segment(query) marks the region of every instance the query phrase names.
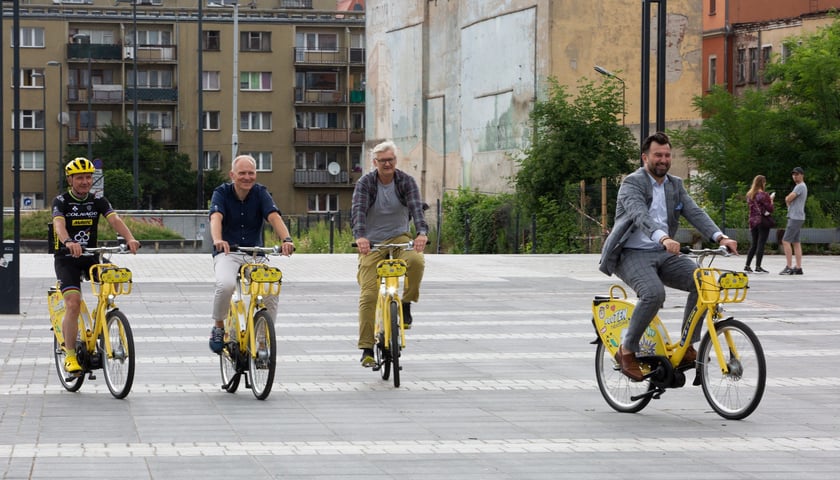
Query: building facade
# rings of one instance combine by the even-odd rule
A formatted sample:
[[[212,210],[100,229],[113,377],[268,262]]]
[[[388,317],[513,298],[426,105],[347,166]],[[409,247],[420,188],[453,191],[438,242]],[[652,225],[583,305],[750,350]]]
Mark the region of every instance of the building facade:
[[[554,76],[574,94],[579,79],[602,80],[593,69],[598,64],[622,79],[626,88],[626,121],[631,130],[640,131],[641,2],[574,0],[485,0],[481,1],[367,0],[366,5],[368,60],[367,137],[369,144],[385,139],[394,139],[403,153],[401,167],[420,179],[424,194],[429,204],[442,197],[443,193],[461,186],[486,192],[509,192],[517,167],[516,156],[531,143],[529,116],[535,101],[546,97],[546,78]],[[692,106],[692,97],[701,94],[701,4],[691,0],[668,1],[667,20],[666,108],[666,127],[674,128],[700,121]],[[656,19],[653,13],[652,49],[656,49]],[[674,171],[682,176],[688,169],[675,164]],[[650,85],[655,85],[656,75],[653,71]]]
[[[234,152],[252,154],[258,161],[259,181],[268,186],[284,213],[300,214],[348,209],[355,179],[361,174],[365,121],[365,68],[364,1],[328,0],[259,0],[238,4],[204,3],[200,32],[196,0],[141,0],[135,5],[104,0],[33,0],[20,7],[20,131],[22,208],[43,208],[57,194],[69,145],[86,146],[108,123],[130,127],[137,116],[137,123],[149,125],[155,140],[190,157],[194,169],[228,171]],[[3,206],[12,206],[12,161],[5,161]],[[3,58],[3,86],[11,93],[12,49],[6,43]],[[6,123],[3,133],[3,158],[12,160],[14,123]],[[3,109],[7,118],[15,120],[10,93],[4,96]],[[11,9],[4,7],[3,32],[12,32]],[[198,208],[194,199],[184,199],[185,208]],[[108,158],[90,159],[108,169]],[[204,108],[199,116],[199,87]],[[199,153],[199,128],[203,145]]]
[[[782,41],[791,36],[812,32],[829,21],[828,12],[832,9],[840,8],[840,0],[703,0],[703,88],[706,93],[714,86],[722,86],[731,93],[737,94],[748,88],[763,88],[766,83],[764,76],[765,66],[775,58],[786,56]]]

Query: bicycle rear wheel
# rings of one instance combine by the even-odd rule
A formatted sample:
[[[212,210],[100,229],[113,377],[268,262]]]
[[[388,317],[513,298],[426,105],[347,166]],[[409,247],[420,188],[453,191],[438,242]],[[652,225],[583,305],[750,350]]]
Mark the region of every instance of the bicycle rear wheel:
[[[80,389],[85,379],[84,375],[80,372],[77,374],[71,374],[65,370],[64,365],[66,356],[63,347],[59,344],[57,339],[53,336],[53,346],[55,365],[59,379],[62,385],[67,391],[74,392]]]
[[[390,305],[390,313],[391,331],[389,348],[390,358],[393,369],[393,378],[394,386],[398,388],[400,385],[400,365],[399,365],[401,345],[400,338],[399,311],[399,304],[393,300]]]
[[[124,398],[129,394],[133,381],[135,369],[135,356],[132,330],[125,315],[118,310],[112,310],[106,314],[105,327],[112,355],[108,357],[105,345],[105,334],[100,335],[100,349],[106,383],[112,395],[118,399]]]
[[[636,413],[645,408],[652,399],[650,395],[634,400],[632,399],[649,391],[652,387],[649,381],[635,382],[622,373],[615,359],[600,340],[597,345],[595,362],[596,376],[599,389],[605,400],[614,410],[625,413]]]
[[[249,352],[249,372],[251,388],[256,398],[262,400],[268,397],[272,387],[275,374],[277,349],[274,323],[265,310],[260,310],[254,316],[254,337],[257,350],[255,355]]]
[[[715,324],[716,336],[723,352],[723,363],[727,364],[728,374],[722,371],[709,331],[704,336],[698,351],[698,362],[701,368],[703,392],[709,404],[718,414],[727,419],[738,420],[745,418],[753,412],[760,402],[765,388],[766,376],[766,364],[762,346],[754,332],[745,323],[732,319],[728,319]]]

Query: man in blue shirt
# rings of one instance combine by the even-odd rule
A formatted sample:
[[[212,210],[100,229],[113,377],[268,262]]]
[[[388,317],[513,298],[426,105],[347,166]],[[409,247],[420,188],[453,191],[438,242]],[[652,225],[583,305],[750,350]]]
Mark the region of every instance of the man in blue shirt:
[[[233,160],[230,175],[231,182],[220,185],[213,192],[210,208],[210,231],[213,244],[213,251],[215,278],[215,291],[212,314],[212,318],[214,322],[209,343],[210,349],[218,355],[224,347],[224,321],[228,312],[231,298],[236,286],[237,273],[241,265],[249,260],[251,256],[240,252],[231,252],[231,246],[241,246],[246,247],[263,246],[263,221],[269,222],[278,237],[283,239],[282,250],[283,255],[291,255],[294,250],[294,245],[287,227],[279,211],[266,187],[256,182],[256,161],[249,155],[240,155]],[[268,296],[265,301],[270,318],[276,318],[278,296]],[[258,257],[258,261],[267,262],[266,257]]]

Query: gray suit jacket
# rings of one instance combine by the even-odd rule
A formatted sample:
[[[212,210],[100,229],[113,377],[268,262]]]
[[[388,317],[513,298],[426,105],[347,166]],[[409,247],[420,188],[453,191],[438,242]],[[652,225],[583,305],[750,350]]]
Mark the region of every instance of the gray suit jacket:
[[[618,193],[614,226],[603,245],[599,270],[608,275],[612,275],[620,259],[621,252],[626,242],[636,230],[641,229],[643,234],[650,236],[657,228],[649,214],[649,208],[652,201],[653,188],[651,184],[651,178],[642,167],[623,180]],[[669,180],[665,185],[665,192],[668,215],[668,236],[675,236],[679,226],[679,219],[682,214],[703,236],[713,240],[712,236],[720,230],[703,209],[699,207],[689,195],[680,178],[667,174]]]

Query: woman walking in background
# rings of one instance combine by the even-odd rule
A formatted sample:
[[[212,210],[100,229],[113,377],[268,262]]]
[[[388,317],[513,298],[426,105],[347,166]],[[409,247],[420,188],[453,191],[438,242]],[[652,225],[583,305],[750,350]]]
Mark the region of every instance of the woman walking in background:
[[[746,193],[749,209],[749,224],[751,235],[751,246],[747,255],[744,271],[752,273],[751,265],[754,255],[756,260],[755,273],[769,273],[761,267],[765,246],[771,228],[775,226],[775,222],[772,216],[775,193],[769,194],[765,193],[766,178],[762,175],[758,175],[753,179],[751,189]]]

